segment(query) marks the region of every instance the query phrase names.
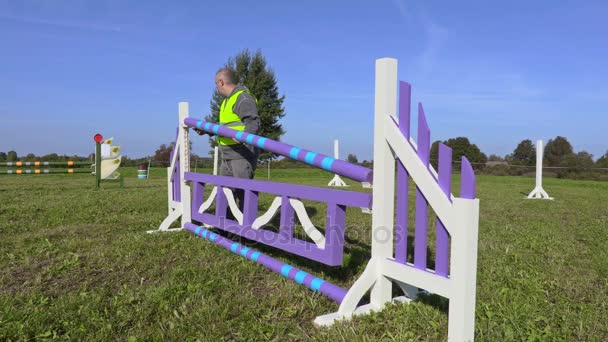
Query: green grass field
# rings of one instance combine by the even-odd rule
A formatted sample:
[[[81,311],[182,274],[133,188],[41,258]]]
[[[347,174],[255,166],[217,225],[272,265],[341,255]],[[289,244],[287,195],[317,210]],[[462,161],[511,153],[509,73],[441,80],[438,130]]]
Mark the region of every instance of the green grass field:
[[[160,234],[145,234],[146,230],[155,229],[167,214],[165,169],[153,169],[150,180],[137,180],[135,168],[121,170],[126,177],[124,190],[115,183],[105,183],[102,190],[94,190],[94,178],[89,175],[0,175],[0,340],[61,339],[84,340],[324,340],[445,340],[447,333],[446,301],[432,296],[411,304],[393,305],[382,312],[324,329],[314,328],[313,317],[338,310],[336,304],[309,290],[185,231]],[[480,176],[477,183],[480,202],[480,219],[476,319],[476,339],[480,341],[564,341],[608,341],[608,182],[544,179],[544,187],[556,201],[523,200],[534,184],[534,178]],[[369,258],[371,216],[350,208],[347,214],[347,241],[344,268],[327,267],[262,246],[253,245],[260,250],[345,287],[350,286]],[[325,186],[332,176],[327,173],[310,169],[272,171],[273,181]],[[325,208],[315,203],[305,203],[316,212],[313,223],[324,225]],[[270,204],[270,196],[261,198],[262,211]],[[266,170],[259,170],[258,179],[266,179]],[[351,190],[364,191],[351,181]]]

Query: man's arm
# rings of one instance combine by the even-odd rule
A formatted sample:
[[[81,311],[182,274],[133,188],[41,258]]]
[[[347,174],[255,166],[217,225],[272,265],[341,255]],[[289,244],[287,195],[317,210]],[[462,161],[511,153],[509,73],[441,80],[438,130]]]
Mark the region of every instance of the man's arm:
[[[260,121],[257,109],[257,105],[254,98],[250,94],[246,93],[242,93],[239,97],[237,102],[233,108],[233,111],[238,115],[245,126],[245,131],[249,133],[256,134],[258,133],[260,126]]]

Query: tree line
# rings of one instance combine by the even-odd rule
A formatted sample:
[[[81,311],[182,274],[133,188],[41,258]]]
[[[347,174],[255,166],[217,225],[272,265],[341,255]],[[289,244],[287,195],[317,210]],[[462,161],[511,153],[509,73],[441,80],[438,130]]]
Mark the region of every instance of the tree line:
[[[536,145],[529,139],[522,140],[511,153],[502,157],[491,153],[489,157],[466,137],[456,137],[441,142],[452,148],[452,159],[453,163],[459,163],[463,155],[471,162],[476,172],[497,175],[531,175],[535,173],[536,155]],[[543,152],[544,175],[565,178],[608,180],[608,152],[594,160],[593,155],[586,151],[575,152],[571,144],[566,137],[558,136],[545,143]],[[167,144],[162,144],[152,155],[140,158],[131,158],[123,155],[121,166],[129,167],[133,166],[146,165],[151,162],[153,167],[169,167],[171,152],[174,148],[174,142]],[[89,161],[94,162],[94,153],[90,153],[87,157],[74,155],[61,155],[54,153],[38,156],[32,153],[20,157],[16,151],[0,152],[0,161],[7,161],[11,162],[20,161]],[[311,166],[286,158],[274,160],[267,157],[265,161],[270,162],[272,168],[288,169],[293,168],[306,168]],[[213,156],[204,157],[191,153],[191,165],[201,168],[213,168]],[[430,156],[430,163],[437,169],[438,149],[440,141],[436,141],[431,145]],[[355,153],[349,153],[345,159],[349,162],[372,168],[373,161],[362,160],[360,163]],[[454,171],[458,173],[458,168],[454,166]]]
[[[503,157],[493,154],[488,157],[476,144],[471,143],[467,137],[456,137],[441,142],[452,149],[452,162],[459,163],[464,155],[471,163],[476,172],[497,175],[531,175],[535,173],[536,157],[536,148],[530,139],[522,140],[515,148],[512,153],[508,154]],[[543,150],[543,175],[554,176],[561,178],[608,180],[608,151],[594,161],[592,154],[584,150],[575,152],[571,144],[566,137],[558,136],[546,143]],[[430,151],[430,163],[437,169],[439,140],[432,144]],[[353,154],[348,154],[347,161],[357,163],[357,157]],[[363,161],[362,165],[371,165],[371,162]],[[454,168],[454,172],[458,172],[458,168]]]
[[[7,152],[0,152],[0,161],[5,162],[28,161],[89,161],[87,160],[94,161],[94,154],[91,154],[87,157],[80,156],[76,155],[60,155],[56,153],[47,154],[47,155],[38,156],[32,153],[20,157],[16,151],[12,150]]]

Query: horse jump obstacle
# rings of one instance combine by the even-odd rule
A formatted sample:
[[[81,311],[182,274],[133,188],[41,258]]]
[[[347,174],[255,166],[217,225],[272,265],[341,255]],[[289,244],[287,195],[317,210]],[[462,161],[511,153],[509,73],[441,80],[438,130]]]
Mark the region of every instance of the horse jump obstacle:
[[[120,165],[121,157],[119,154],[120,146],[112,146],[113,138],[108,139],[104,139],[101,134],[96,134],[93,139],[96,143],[95,161],[94,165],[87,161],[36,161],[30,162],[26,161],[6,162],[0,162],[0,167],[31,167],[28,169],[16,169],[0,170],[0,174],[41,174],[66,173],[70,174],[77,173],[89,173],[96,176],[96,187],[99,188],[102,181],[115,180],[119,180],[122,188],[123,184],[123,177],[116,171]],[[75,166],[84,166],[85,164],[90,168],[72,168]],[[50,167],[56,167],[58,166],[69,167],[60,169]],[[41,169],[41,166],[50,168]],[[94,171],[90,172],[92,167]]]
[[[410,84],[397,81],[397,59],[384,58],[376,61],[374,139],[374,171],[355,165],[313,152],[258,136],[188,117],[188,103],[179,102],[179,124],[177,140],[168,173],[168,191],[169,213],[157,231],[172,231],[185,229],[324,295],[340,304],[337,312],[317,317],[314,324],[327,326],[335,321],[382,308],[388,302],[414,300],[420,288],[449,299],[448,339],[454,341],[474,340],[474,330],[479,200],[475,198],[475,176],[467,158],[462,157],[460,198],[451,194],[451,148],[440,144],[438,173],[429,165],[430,135],[422,106],[418,106],[418,143],[410,139]],[[341,190],[201,174],[189,172],[189,129],[194,127],[256,146],[263,149],[322,168],[333,173],[373,186],[373,194]],[[364,271],[351,287],[347,290],[221,236],[204,228],[211,227],[237,234],[328,265],[341,265],[344,242],[345,209],[349,206],[372,209],[371,258]],[[324,202],[328,206],[325,236],[310,223],[300,199]],[[408,218],[408,183],[410,177],[416,185],[416,209],[414,234],[413,264],[407,260]],[[435,268],[431,269],[427,261],[429,204],[437,216],[435,258]],[[277,196],[266,213],[257,217],[259,191]],[[281,226],[278,233],[262,229],[280,207]],[[296,214],[312,243],[292,236]],[[243,212],[238,209],[230,188],[243,189],[245,194]],[[405,297],[392,298],[392,283],[403,289]],[[215,185],[207,199],[203,202],[205,184]],[[370,304],[359,306],[361,299],[370,290]],[[181,228],[168,228],[181,216]],[[205,213],[215,199],[215,213]],[[397,120],[397,84],[399,84],[399,116]],[[225,218],[228,207],[236,219]],[[194,219],[203,225],[193,224]]]
[[[95,153],[95,162],[92,166],[95,170],[91,173],[96,176],[96,188],[100,188],[101,181],[119,181],[122,188],[124,185],[124,181],[122,176],[117,170],[120,165],[122,157],[119,154],[120,150],[120,146],[112,146],[113,138],[105,139],[105,141],[101,134],[96,134],[93,138],[96,144]]]
[[[0,173],[5,174],[41,174],[64,173],[70,174],[77,173],[90,173],[90,169],[73,168],[76,166],[91,165],[91,162],[81,161],[33,161],[31,162],[21,161],[15,162],[0,162],[0,167],[15,167],[19,169],[0,170]],[[52,168],[54,167],[64,167],[62,168]],[[28,167],[27,169],[23,169],[23,167]]]

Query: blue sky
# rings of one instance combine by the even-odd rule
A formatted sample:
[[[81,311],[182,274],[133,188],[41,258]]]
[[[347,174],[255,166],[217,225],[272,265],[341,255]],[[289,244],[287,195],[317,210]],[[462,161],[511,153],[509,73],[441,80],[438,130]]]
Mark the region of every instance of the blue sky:
[[[608,1],[297,1],[166,1],[0,1],[0,151],[16,150],[20,155],[56,153],[86,155],[94,150],[92,136],[98,132],[113,137],[126,156],[140,157],[152,154],[157,147],[174,139],[178,101],[190,101],[191,116],[202,117],[208,113],[215,71],[241,49],[261,50],[276,74],[280,93],[285,95],[284,142],[331,155],[335,138],[340,140],[342,157],[354,152],[360,160],[372,158],[374,71],[375,58],[391,57],[399,59],[399,78],[413,84],[413,103],[423,102],[433,141],[466,135],[487,154],[509,154],[522,139],[549,139],[559,135],[567,137],[576,151],[586,150],[597,158],[608,150],[608,45]],[[194,138],[194,153],[207,154],[207,139]]]

